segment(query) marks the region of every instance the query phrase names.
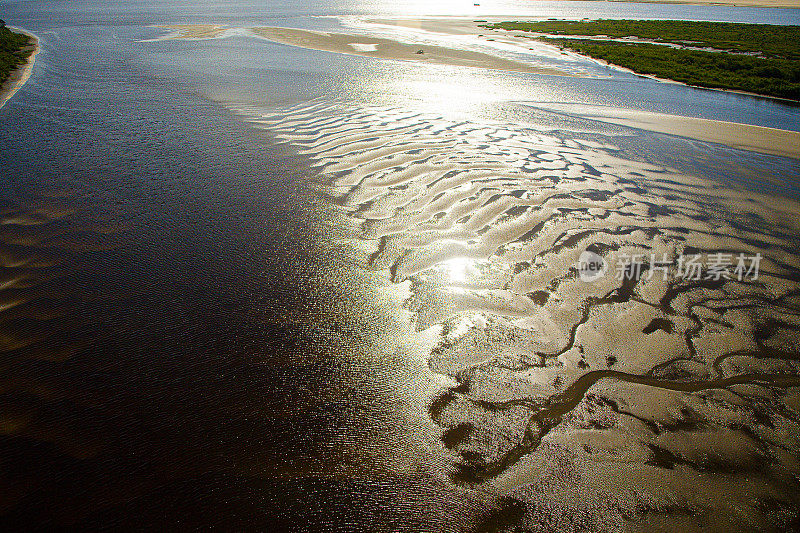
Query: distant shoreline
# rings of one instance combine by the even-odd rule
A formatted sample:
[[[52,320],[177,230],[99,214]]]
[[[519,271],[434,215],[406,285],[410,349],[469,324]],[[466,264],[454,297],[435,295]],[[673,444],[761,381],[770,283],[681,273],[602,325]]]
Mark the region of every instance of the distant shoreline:
[[[36,56],[40,50],[39,41],[37,36],[21,28],[15,27],[7,26],[8,29],[16,33],[24,34],[28,36],[33,40],[32,44],[33,48],[32,52],[24,64],[20,65],[17,69],[13,71],[5,81],[0,88],[0,108],[2,108],[5,104],[27,81],[31,75]]]
[[[800,8],[800,1],[780,1],[780,0],[772,2],[768,0],[720,0],[603,0],[616,3],[635,3],[658,4],[695,5],[700,6],[723,7],[751,7],[773,9],[796,9]]]

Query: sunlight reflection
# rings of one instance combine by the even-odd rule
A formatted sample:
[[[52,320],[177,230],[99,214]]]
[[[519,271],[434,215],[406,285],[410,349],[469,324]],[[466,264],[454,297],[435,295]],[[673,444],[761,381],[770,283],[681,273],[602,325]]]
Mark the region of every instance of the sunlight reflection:
[[[376,104],[413,106],[423,111],[440,114],[444,117],[481,114],[485,112],[487,107],[506,102],[531,101],[552,101],[556,96],[557,88],[553,86],[550,77],[477,68],[422,64],[399,61],[376,61],[373,69],[369,70],[369,79],[361,78],[349,88],[353,96],[361,94]]]
[[[485,262],[470,258],[464,257],[457,257],[441,262],[438,266],[451,282],[458,283],[465,283],[482,275],[478,267]]]

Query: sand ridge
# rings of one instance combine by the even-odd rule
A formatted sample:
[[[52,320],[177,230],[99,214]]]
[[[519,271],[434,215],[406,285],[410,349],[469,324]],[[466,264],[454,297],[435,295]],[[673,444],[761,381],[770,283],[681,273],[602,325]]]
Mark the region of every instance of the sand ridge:
[[[726,145],[734,148],[800,159],[800,132],[740,123],[736,123],[692,117],[604,106],[581,106],[577,112],[574,106],[562,104],[538,103],[530,103],[532,107],[612,124],[690,138],[703,141]]]
[[[292,28],[260,27],[249,30],[254,34],[274,42],[325,51],[385,59],[420,62],[432,64],[473,67],[553,75],[571,76],[571,74],[559,69],[537,66],[481,52],[416,43],[402,42],[396,40],[358,35],[315,31]]]
[[[248,35],[282,44],[329,52],[388,60],[416,62],[437,65],[445,65],[562,76],[575,76],[576,74],[565,70],[507,58],[502,56],[468,49],[420,43],[413,36],[400,40],[356,34],[349,34],[308,30],[296,28],[268,27],[235,28],[215,25],[177,24],[156,27],[172,30],[170,34],[154,39],[156,41],[178,39],[198,40],[222,38],[231,35]]]

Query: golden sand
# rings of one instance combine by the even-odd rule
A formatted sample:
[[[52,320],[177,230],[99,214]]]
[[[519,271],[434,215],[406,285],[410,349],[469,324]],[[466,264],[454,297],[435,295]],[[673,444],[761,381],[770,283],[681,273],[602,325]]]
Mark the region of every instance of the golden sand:
[[[795,158],[800,158],[800,132],[745,124],[667,114],[601,106],[580,106],[580,111],[575,112],[576,106],[553,104],[536,104],[536,107],[602,122],[716,143],[740,149]]]
[[[558,69],[541,67],[480,52],[422,44],[407,43],[394,40],[357,35],[323,32],[289,28],[261,27],[250,29],[254,34],[274,42],[318,50],[383,59],[422,62],[422,63],[471,67],[554,75],[571,76],[566,72]]]

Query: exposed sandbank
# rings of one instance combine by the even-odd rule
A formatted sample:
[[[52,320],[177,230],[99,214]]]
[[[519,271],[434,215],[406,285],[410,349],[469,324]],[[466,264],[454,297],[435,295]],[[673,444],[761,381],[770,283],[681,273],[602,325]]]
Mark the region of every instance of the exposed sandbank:
[[[800,159],[800,132],[745,124],[619,108],[600,106],[580,106],[557,104],[534,104],[538,108],[548,110],[612,124],[685,137],[751,151]]]
[[[431,45],[402,42],[395,40],[358,35],[323,32],[290,28],[261,27],[249,29],[254,34],[277,43],[339,53],[394,60],[413,61],[434,64],[472,67],[552,75],[572,76],[574,75],[559,69],[538,66],[479,52]]]
[[[172,30],[170,34],[152,40],[189,39],[216,39],[233,34],[254,36],[282,44],[323,51],[391,60],[411,61],[443,65],[462,66],[550,75],[575,76],[576,74],[557,68],[541,66],[478,51],[414,42],[413,38],[398,40],[354,34],[347,34],[277,27],[234,28],[217,25],[174,24],[176,25],[161,25],[156,27]],[[470,25],[477,28],[472,22],[462,21],[465,26]]]
[[[17,33],[22,33],[31,37],[33,43],[26,48],[33,49],[25,64],[21,65],[14,71],[9,76],[5,81],[0,88],[0,108],[2,108],[5,104],[27,81],[31,75],[36,55],[38,54],[40,48],[38,38],[34,35],[22,29],[10,27],[8,28]]]
[[[510,17],[490,17],[480,20],[475,20],[470,18],[438,17],[412,18],[373,18],[358,18],[344,19],[346,23],[350,22],[357,26],[381,26],[395,30],[406,31],[416,33],[420,32],[458,37],[472,37],[483,46],[507,48],[507,44],[525,54],[534,51],[538,55],[564,56],[557,47],[536,40],[532,34],[523,34],[506,30],[485,28],[480,25],[489,22],[498,23],[506,20]]]

